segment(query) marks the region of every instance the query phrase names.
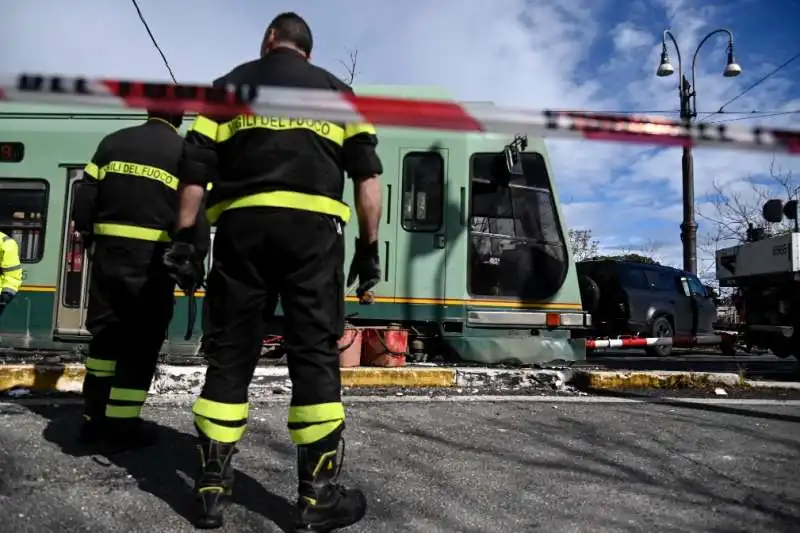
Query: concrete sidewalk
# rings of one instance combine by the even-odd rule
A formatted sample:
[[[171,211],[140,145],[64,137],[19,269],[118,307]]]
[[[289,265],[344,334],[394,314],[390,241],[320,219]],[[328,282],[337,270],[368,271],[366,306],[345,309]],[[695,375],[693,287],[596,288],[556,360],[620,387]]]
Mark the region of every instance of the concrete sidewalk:
[[[370,506],[366,520],[344,531],[355,533],[476,533],[498,532],[587,533],[794,533],[800,520],[800,480],[797,451],[800,447],[797,407],[692,404],[596,403],[592,397],[565,401],[534,402],[522,401],[423,403],[356,403],[349,405],[344,479],[365,488]],[[190,532],[190,476],[194,474],[196,455],[189,405],[147,407],[144,415],[162,425],[160,445],[150,450],[108,458],[75,456],[70,448],[80,420],[80,409],[0,403],[0,494],[4,531],[27,533]],[[236,497],[223,532],[287,532],[295,486],[293,451],[286,433],[285,405],[253,405],[248,431],[234,460],[237,468]]]

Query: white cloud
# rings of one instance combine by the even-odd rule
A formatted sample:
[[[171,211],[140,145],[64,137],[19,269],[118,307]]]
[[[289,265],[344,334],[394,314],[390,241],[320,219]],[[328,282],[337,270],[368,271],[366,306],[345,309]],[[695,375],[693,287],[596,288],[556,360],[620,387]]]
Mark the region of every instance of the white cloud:
[[[140,0],[140,5],[180,80],[206,82],[256,55],[265,25],[278,11],[296,9],[308,19],[315,33],[314,62],[339,73],[347,49],[359,49],[359,83],[441,85],[461,99],[491,100],[501,104],[539,108],[668,111],[678,109],[677,75],[665,79],[654,76],[660,58],[662,29],[671,28],[678,39],[685,69],[689,75],[695,46],[709,30],[734,20],[737,32],[748,33],[747,9],[758,9],[758,5],[697,0],[642,0],[626,3],[603,0],[539,0],[363,2],[352,0],[298,4],[292,0],[240,0],[224,7],[210,0],[196,0],[188,13],[183,0]],[[547,146],[562,199],[575,201],[564,207],[568,222],[575,227],[590,227],[609,247],[645,240],[663,242],[672,261],[680,263],[678,231],[681,215],[681,151],[631,145],[548,139]],[[3,69],[10,73],[34,70],[136,78],[165,78],[164,68],[131,6],[99,0],[72,2],[37,0],[35,9],[24,2],[9,3],[0,22],[0,49],[15,51],[4,56]],[[740,44],[736,52],[745,74],[729,80],[720,76],[726,61],[724,36],[714,37],[701,49],[697,66],[697,110],[712,112],[783,60],[786,51],[758,44],[761,36],[748,34],[749,49]],[[695,151],[695,186],[698,197],[710,190],[712,182],[730,183],[767,171],[771,156],[719,150]],[[800,87],[796,70],[774,77],[736,100],[726,111],[800,109]],[[798,115],[763,117],[763,125],[789,125]],[[783,168],[800,173],[800,158],[778,158]],[[710,120],[727,120],[742,116],[721,114]],[[677,55],[670,42],[670,56],[677,70]],[[758,119],[729,123],[754,126]]]
[[[630,23],[620,23],[614,30],[614,35],[613,40],[617,53],[630,53],[638,49],[652,44],[654,39],[653,35],[635,27]]]

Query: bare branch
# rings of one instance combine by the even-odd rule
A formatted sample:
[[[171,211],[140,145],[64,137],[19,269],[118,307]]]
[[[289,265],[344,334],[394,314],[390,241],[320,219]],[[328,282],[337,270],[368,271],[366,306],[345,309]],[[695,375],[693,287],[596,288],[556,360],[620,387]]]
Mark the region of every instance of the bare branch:
[[[716,181],[712,185],[711,201],[703,204],[697,209],[696,215],[708,228],[703,237],[702,247],[706,253],[713,254],[716,249],[737,244],[745,241],[749,226],[764,227],[768,236],[783,233],[791,228],[790,221],[767,225],[762,216],[762,206],[769,198],[780,197],[785,199],[796,198],[800,189],[791,172],[778,168],[774,158],[769,167],[770,184],[757,180],[752,176],[746,179],[722,184]]]
[[[599,252],[599,241],[593,238],[591,230],[576,230],[570,229],[568,232],[569,244],[570,250],[573,256],[574,261],[579,262],[597,256]]]
[[[354,50],[348,50],[348,61],[346,62],[340,59],[340,63],[345,67],[346,73],[344,79],[348,85],[352,85],[354,82],[358,73],[357,71],[358,49]]]

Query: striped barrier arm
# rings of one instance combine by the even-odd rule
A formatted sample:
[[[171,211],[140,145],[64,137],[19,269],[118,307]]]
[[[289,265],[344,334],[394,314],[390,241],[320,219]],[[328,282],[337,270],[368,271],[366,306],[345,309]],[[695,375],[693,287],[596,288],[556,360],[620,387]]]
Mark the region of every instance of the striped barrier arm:
[[[725,345],[735,341],[736,335],[723,333],[715,335],[685,336],[673,337],[640,337],[609,339],[586,339],[586,349],[590,350],[606,348],[641,348],[653,346],[695,347],[702,346]]]

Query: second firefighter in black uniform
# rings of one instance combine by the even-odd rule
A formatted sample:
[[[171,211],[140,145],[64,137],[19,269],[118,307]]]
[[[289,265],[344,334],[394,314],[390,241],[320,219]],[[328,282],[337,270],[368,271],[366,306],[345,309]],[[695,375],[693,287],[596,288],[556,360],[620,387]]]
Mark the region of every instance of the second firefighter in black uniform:
[[[119,130],[103,138],[90,162],[84,169],[84,178],[77,188],[74,213],[75,229],[84,236],[84,242],[93,246],[86,327],[92,333],[83,388],[86,421],[81,436],[86,443],[111,444],[116,448],[138,447],[153,443],[153,432],[145,431],[140,414],[154,374],[160,350],[173,314],[175,284],[163,264],[162,257],[170,242],[169,232],[174,228],[178,204],[178,166],[183,150],[183,137],[177,132],[183,117],[150,112],[145,123]]]
[[[381,202],[379,178],[383,167],[376,153],[377,139],[374,127],[368,124],[343,124],[295,117],[235,116],[198,116],[187,135],[186,156],[182,172],[180,228],[192,227],[207,181],[214,181],[208,200],[208,219],[217,226],[213,252],[213,266],[207,281],[205,342],[208,365],[204,388],[192,411],[201,442],[202,471],[195,486],[202,507],[197,526],[213,528],[222,525],[221,504],[231,494],[233,477],[231,457],[246,428],[248,413],[248,388],[260,354],[265,312],[273,314],[279,296],[285,320],[285,340],[289,370],[293,387],[288,419],[290,436],[297,447],[298,491],[297,529],[326,531],[358,522],[366,512],[366,499],[361,490],[343,487],[337,480],[342,458],[339,451],[345,421],[337,344],[344,331],[344,251],[343,226],[350,218],[350,208],[342,202],[345,172],[353,179],[360,231],[351,273],[360,280],[357,294],[362,295],[380,281],[377,236]],[[277,16],[267,29],[260,59],[241,65],[213,83],[283,86],[350,92],[350,88],[335,76],[308,62],[312,46],[311,31],[303,19],[292,12]],[[176,271],[194,262],[191,243],[177,241],[166,260]]]

